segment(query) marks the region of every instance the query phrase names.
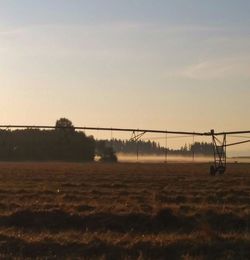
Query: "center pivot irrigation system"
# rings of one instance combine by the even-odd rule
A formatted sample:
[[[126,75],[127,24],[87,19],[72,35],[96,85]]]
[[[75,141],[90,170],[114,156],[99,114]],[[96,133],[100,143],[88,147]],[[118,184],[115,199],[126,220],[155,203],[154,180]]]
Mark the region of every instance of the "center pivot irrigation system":
[[[246,134],[250,134],[250,130],[244,131],[219,132],[212,130],[208,132],[197,132],[175,131],[160,130],[140,129],[118,128],[91,127],[74,127],[75,130],[79,130],[102,131],[121,132],[128,132],[132,133],[131,141],[138,141],[141,137],[147,133],[161,134],[165,134],[166,142],[167,145],[167,142],[168,135],[186,136],[190,136],[211,137],[213,146],[214,156],[214,164],[210,168],[210,175],[222,174],[226,171],[227,161],[226,150],[227,152],[227,147],[241,144],[250,143],[250,136],[245,136]],[[40,126],[18,125],[0,125],[0,129],[52,129],[50,130],[57,129],[68,129],[73,127],[68,127],[60,126],[62,127],[54,126]],[[231,143],[227,143],[227,137],[237,137],[245,140],[237,142]],[[167,146],[166,149],[167,152]]]

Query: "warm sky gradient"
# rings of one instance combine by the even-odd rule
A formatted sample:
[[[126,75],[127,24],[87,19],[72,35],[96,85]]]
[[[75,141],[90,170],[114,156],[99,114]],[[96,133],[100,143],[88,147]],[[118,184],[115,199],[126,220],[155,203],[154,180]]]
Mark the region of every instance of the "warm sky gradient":
[[[212,128],[219,130],[249,130],[250,66],[250,0],[171,0],[41,0],[0,0],[0,94],[1,124],[54,124],[56,120],[62,116],[70,118],[76,125],[118,127],[148,128],[177,130],[206,131]]]

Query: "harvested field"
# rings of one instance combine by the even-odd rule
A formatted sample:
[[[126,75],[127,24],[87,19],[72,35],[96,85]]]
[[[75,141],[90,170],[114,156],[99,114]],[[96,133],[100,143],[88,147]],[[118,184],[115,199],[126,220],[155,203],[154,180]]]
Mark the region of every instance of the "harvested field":
[[[26,258],[52,259],[56,258],[113,259],[250,259],[250,164],[231,164],[227,173],[223,176],[209,177],[207,164],[171,164],[167,165],[153,164],[98,164],[30,163],[0,163],[0,258]]]

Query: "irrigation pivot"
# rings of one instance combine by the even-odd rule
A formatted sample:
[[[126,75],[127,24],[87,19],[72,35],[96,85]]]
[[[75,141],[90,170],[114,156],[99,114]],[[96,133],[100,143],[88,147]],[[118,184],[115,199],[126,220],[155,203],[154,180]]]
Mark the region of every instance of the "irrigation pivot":
[[[210,168],[210,175],[223,174],[226,170],[227,162],[227,158],[226,154],[227,150],[227,147],[232,146],[248,143],[250,142],[250,137],[244,136],[235,136],[233,137],[246,138],[247,140],[231,143],[227,143],[227,136],[239,135],[250,134],[250,130],[244,131],[219,132],[215,132],[213,129],[208,132],[202,132],[180,131],[172,131],[162,130],[144,129],[122,128],[91,127],[74,127],[75,130],[83,130],[100,131],[123,132],[128,132],[132,133],[131,140],[138,141],[144,134],[149,133],[160,134],[164,134],[167,136],[172,134],[175,135],[198,136],[202,136],[211,137],[213,146],[214,156],[214,164]],[[73,127],[61,126],[53,126],[19,125],[0,125],[0,129],[52,129],[50,130],[57,129],[68,129]]]
[[[214,165],[211,165],[210,170],[210,174],[212,175],[216,175],[216,173],[222,174],[226,171],[227,161],[227,157],[226,153],[227,147],[232,146],[248,143],[250,142],[250,138],[248,137],[247,136],[248,140],[232,143],[227,143],[227,136],[234,135],[242,134],[246,134],[250,133],[250,131],[243,131],[227,132],[217,133],[216,134],[214,130],[211,130],[211,134],[213,147],[214,153]],[[240,138],[244,138],[239,136],[238,136]],[[221,137],[222,136],[221,140],[219,137]]]

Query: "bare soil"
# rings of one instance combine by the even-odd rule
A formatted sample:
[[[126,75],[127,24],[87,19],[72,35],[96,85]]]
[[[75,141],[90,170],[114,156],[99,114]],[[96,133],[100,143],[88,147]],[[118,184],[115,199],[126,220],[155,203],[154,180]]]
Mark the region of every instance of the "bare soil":
[[[114,164],[87,163],[83,164],[49,163],[0,163],[0,259],[7,259],[111,259],[250,259],[250,164],[232,164],[228,166],[228,172],[224,175],[213,177],[209,176],[209,165],[205,164]]]

